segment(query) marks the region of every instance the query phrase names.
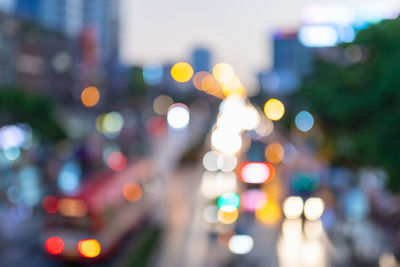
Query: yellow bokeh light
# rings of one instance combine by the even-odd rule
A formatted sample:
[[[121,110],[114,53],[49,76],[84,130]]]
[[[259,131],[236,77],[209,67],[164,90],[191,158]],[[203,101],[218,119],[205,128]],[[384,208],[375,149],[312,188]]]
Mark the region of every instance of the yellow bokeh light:
[[[284,191],[283,187],[280,181],[279,173],[277,172],[275,172],[275,178],[269,183],[264,185],[263,188],[264,192],[267,194],[269,199],[273,199],[278,200],[282,199],[282,198]]]
[[[245,89],[237,76],[233,76],[235,77],[230,81],[222,83],[222,88],[224,95],[228,96],[231,95],[235,95],[233,94],[244,96],[246,92]]]
[[[255,215],[258,220],[259,221],[264,224],[269,225],[277,223],[281,218],[281,211],[279,205],[275,202],[271,200],[269,200],[265,205],[260,208],[256,210]]]
[[[131,202],[136,202],[140,200],[142,196],[143,192],[142,189],[139,184],[135,183],[126,183],[123,187],[123,195],[125,199]]]
[[[107,113],[102,120],[102,129],[103,133],[112,134],[114,134],[120,132],[124,125],[124,121],[123,117],[119,112],[113,111],[114,112]]]
[[[183,83],[189,81],[192,77],[194,72],[193,69],[188,63],[184,62],[180,62],[178,63],[177,63],[172,67],[170,72],[173,79],[178,82]]]
[[[96,129],[99,131],[97,132],[103,133],[103,122],[104,118],[107,114],[105,113],[103,113],[99,115],[96,120]]]
[[[81,255],[88,258],[93,258],[99,255],[101,251],[101,247],[98,241],[94,239],[89,239],[85,240],[82,240],[78,242],[78,250]]]
[[[213,75],[214,77],[218,82],[225,83],[229,82],[233,80],[235,76],[234,70],[233,70],[232,66],[226,63],[219,63],[215,65],[213,69]]]
[[[219,208],[217,216],[219,221],[224,224],[231,224],[235,222],[237,220],[238,216],[238,209],[234,209],[233,211],[225,211]]]
[[[88,107],[92,107],[96,105],[99,101],[100,99],[100,94],[97,88],[92,86],[91,86],[84,89],[81,94],[81,100],[84,106]]]
[[[270,99],[265,103],[264,110],[265,115],[270,119],[276,121],[280,119],[281,119],[284,114],[285,110],[283,103],[280,100],[276,99]]]
[[[279,143],[276,142],[274,143],[269,144],[265,150],[265,156],[267,160],[268,161],[275,164],[279,163],[283,160],[285,152],[283,146]]]

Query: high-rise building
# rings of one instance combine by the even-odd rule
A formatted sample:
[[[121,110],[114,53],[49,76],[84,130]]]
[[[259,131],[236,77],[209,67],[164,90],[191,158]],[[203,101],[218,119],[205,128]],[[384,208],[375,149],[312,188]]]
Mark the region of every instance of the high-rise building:
[[[95,38],[98,46],[100,58],[104,62],[108,61],[110,57],[117,57],[119,42],[119,0],[25,0],[0,0],[0,9],[6,10],[13,13],[20,19],[33,21],[45,29],[62,33],[74,38],[79,36],[84,32],[86,28],[91,28],[95,35]]]
[[[260,83],[263,90],[272,95],[284,95],[298,88],[302,77],[310,72],[311,70],[313,55],[312,49],[302,45],[298,39],[297,32],[292,33],[278,33],[274,35],[273,42],[273,65],[270,71],[260,73],[259,76]]]
[[[211,56],[209,50],[205,48],[199,47],[194,50],[192,54],[192,62],[193,68],[195,72],[202,71],[208,71],[210,70],[210,66]]]
[[[311,49],[302,45],[298,39],[297,32],[287,34],[283,33],[279,33],[275,34],[273,41],[273,69],[277,71],[291,71],[297,73],[301,75],[307,74],[310,70],[311,64],[311,59],[310,55]]]

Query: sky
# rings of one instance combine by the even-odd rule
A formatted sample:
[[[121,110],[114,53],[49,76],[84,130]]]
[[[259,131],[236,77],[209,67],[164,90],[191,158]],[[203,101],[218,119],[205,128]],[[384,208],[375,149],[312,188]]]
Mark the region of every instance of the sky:
[[[128,64],[142,64],[149,61],[158,61],[164,63],[174,63],[180,61],[191,61],[191,51],[197,46],[207,47],[212,53],[212,64],[226,62],[232,65],[245,87],[252,87],[257,83],[256,76],[259,71],[268,69],[271,64],[271,35],[276,31],[295,31],[301,24],[301,11],[304,6],[315,3],[334,3],[331,0],[191,0],[121,0],[121,55],[122,61]],[[366,0],[343,0],[338,3],[354,4],[367,2]],[[378,0],[382,2],[394,2],[391,0]]]

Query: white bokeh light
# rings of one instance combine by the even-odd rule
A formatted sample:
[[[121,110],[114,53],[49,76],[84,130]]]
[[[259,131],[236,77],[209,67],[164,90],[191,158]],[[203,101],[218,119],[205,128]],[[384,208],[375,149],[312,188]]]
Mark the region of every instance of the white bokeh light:
[[[188,107],[186,105],[179,103],[170,106],[167,116],[167,121],[170,128],[177,130],[181,130],[186,129],[190,121],[190,115]]]
[[[285,215],[288,219],[294,219],[298,218],[302,215],[303,209],[303,203],[304,203],[301,197],[297,196],[289,196],[285,201],[283,207],[283,211]]]
[[[221,129],[218,129],[214,130],[211,137],[211,141],[213,148],[214,148],[220,152],[226,154],[234,154],[238,152],[241,148],[242,146],[242,140],[240,134],[233,132],[229,131],[225,131]]]
[[[322,199],[317,197],[312,197],[308,199],[307,199],[304,205],[304,213],[305,217],[309,220],[318,220],[322,215],[324,211],[325,207],[325,205]]]
[[[234,235],[229,241],[229,242],[228,246],[230,251],[235,254],[246,254],[250,252],[253,249],[254,245],[254,241],[252,237],[248,235]]]

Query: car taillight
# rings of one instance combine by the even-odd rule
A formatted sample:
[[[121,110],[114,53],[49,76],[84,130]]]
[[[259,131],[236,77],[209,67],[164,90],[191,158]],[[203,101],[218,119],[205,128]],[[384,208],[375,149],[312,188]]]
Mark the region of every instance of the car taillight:
[[[45,245],[46,249],[49,253],[53,255],[57,255],[62,253],[64,249],[64,243],[62,239],[58,237],[51,237],[46,240]]]
[[[82,240],[78,242],[78,244],[77,248],[80,255],[87,258],[93,258],[99,255],[101,250],[101,246],[99,242],[97,240],[93,239],[85,239],[87,240]]]
[[[43,198],[42,205],[44,210],[49,213],[56,213],[58,210],[58,199],[56,197],[52,196],[45,196],[47,197]]]

